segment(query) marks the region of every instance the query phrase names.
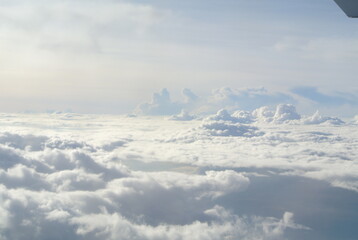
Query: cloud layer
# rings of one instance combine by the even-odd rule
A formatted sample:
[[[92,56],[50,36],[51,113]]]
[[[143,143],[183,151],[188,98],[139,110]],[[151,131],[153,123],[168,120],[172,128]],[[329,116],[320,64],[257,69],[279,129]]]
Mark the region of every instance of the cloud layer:
[[[310,232],[311,227],[302,222],[294,223],[295,212],[284,208],[274,214],[256,214],[242,215],[239,211],[245,209],[245,205],[232,208],[221,199],[239,197],[251,188],[252,179],[295,176],[320,180],[343,189],[358,192],[358,180],[356,165],[356,148],[358,143],[354,137],[357,131],[355,123],[322,124],[313,120],[307,124],[307,119],[299,115],[293,106],[283,104],[273,108],[260,108],[251,112],[237,111],[232,113],[222,110],[201,120],[175,121],[157,117],[140,117],[85,115],[67,113],[37,115],[1,114],[0,121],[3,131],[0,135],[0,235],[2,239],[104,239],[284,239],[290,232]]]

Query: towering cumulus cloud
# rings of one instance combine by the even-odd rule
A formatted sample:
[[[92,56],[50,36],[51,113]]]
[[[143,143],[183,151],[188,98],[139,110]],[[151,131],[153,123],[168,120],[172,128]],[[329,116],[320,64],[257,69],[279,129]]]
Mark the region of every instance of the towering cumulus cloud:
[[[174,114],[178,112],[180,112],[181,108],[179,104],[171,101],[169,91],[165,88],[163,89],[162,89],[160,93],[154,93],[152,99],[152,101],[148,103],[144,103],[138,106],[138,110],[140,114],[141,113],[151,115],[169,115]]]

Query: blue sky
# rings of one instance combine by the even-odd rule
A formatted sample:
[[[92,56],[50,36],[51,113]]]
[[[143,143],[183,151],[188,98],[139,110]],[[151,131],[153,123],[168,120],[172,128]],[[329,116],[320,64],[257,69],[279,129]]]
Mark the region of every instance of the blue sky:
[[[326,95],[353,95],[354,102],[342,109],[335,106],[335,114],[342,115],[357,110],[356,63],[358,59],[357,20],[347,18],[333,1],[296,1],[290,0],[256,1],[231,0],[223,1],[202,0],[190,1],[85,1],[17,1],[0,1],[0,45],[2,53],[0,60],[1,101],[0,110],[5,112],[30,110],[41,111],[48,109],[71,109],[77,112],[106,113],[123,113],[131,111],[139,103],[149,100],[152,93],[167,87],[175,100],[179,98],[181,89],[188,88],[201,97],[210,95],[211,91],[222,87],[241,88],[264,87],[269,90],[285,93],[297,88],[304,89],[314,88]],[[306,98],[304,93],[299,96]]]

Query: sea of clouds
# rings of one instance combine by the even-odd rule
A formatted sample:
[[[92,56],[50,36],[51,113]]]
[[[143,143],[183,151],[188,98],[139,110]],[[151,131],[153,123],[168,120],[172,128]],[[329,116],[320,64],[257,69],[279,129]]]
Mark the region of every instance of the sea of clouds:
[[[354,119],[344,121],[336,117],[321,116],[318,112],[310,116],[300,115],[292,104],[280,104],[270,107],[262,107],[249,111],[220,109],[217,113],[203,116],[184,111],[169,117],[145,116],[88,115],[69,113],[37,114],[0,114],[0,239],[212,239],[324,239],[331,234],[322,223],[310,221],[316,217],[327,217],[330,226],[340,226],[336,216],[349,216],[347,225],[357,223],[358,217],[347,200],[358,199],[358,121]],[[155,103],[163,102],[167,96],[165,91],[154,99],[154,103],[142,105],[138,107],[156,115]],[[187,90],[188,103],[196,98]],[[337,209],[335,213],[327,210],[333,206]],[[348,229],[347,236],[357,233]],[[337,196],[336,191],[343,191]],[[329,194],[328,200],[323,200]]]

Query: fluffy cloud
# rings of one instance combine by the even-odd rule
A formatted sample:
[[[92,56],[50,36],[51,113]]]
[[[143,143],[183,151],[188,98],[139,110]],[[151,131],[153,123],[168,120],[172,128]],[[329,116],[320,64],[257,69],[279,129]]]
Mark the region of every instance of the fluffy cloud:
[[[256,109],[252,112],[252,116],[258,121],[262,122],[283,123],[291,122],[293,120],[300,120],[301,116],[296,112],[296,110],[295,106],[288,104],[279,104],[278,106],[277,104],[275,111],[270,110],[270,108],[266,106]]]
[[[204,120],[206,121],[225,122],[247,124],[261,123],[282,124],[305,124],[310,125],[318,124],[337,125],[341,125],[346,123],[340,119],[336,117],[325,117],[320,115],[318,111],[311,116],[302,116],[296,112],[296,107],[290,104],[279,104],[273,109],[267,106],[264,106],[254,110],[252,112],[239,110],[234,112],[231,115],[227,110],[223,109],[219,110],[215,115],[211,115]]]
[[[26,239],[30,238],[43,239],[60,239],[64,237],[74,239],[97,239],[103,237],[107,239],[131,239],[135,238],[148,239],[165,239],[173,237],[177,239],[189,239],[190,232],[198,229],[198,239],[216,239],[225,236],[241,236],[249,238],[244,228],[260,229],[250,234],[257,234],[263,237],[269,236],[273,231],[266,231],[266,222],[280,225],[280,219],[253,218],[249,221],[232,214],[228,217],[229,213],[220,215],[214,211],[226,212],[225,208],[214,206],[214,200],[224,195],[245,190],[249,184],[249,179],[243,175],[232,170],[220,171],[208,171],[201,175],[191,175],[180,173],[159,172],[149,173],[131,171],[119,163],[113,162],[99,161],[98,154],[102,158],[124,143],[116,141],[100,149],[84,142],[76,141],[59,140],[59,137],[12,134],[4,132],[3,137],[0,176],[1,185],[0,236],[4,239]],[[36,145],[41,140],[40,147],[35,148],[27,147],[32,142],[26,143],[31,137]],[[215,235],[208,235],[208,231],[212,231]],[[278,235],[284,235],[282,230]]]
[[[257,127],[254,127],[245,125],[228,123],[220,121],[216,122],[213,122],[203,123],[202,128],[208,131],[210,135],[217,136],[234,136],[251,137],[263,135],[263,133],[259,131]]]
[[[160,93],[154,93],[151,102],[140,104],[137,108],[135,112],[146,115],[169,115],[174,114],[174,118],[183,118],[178,115],[182,110],[185,113],[195,113],[195,115],[205,115],[214,113],[222,109],[232,112],[236,110],[238,117],[243,121],[250,121],[248,112],[262,108],[256,114],[265,114],[260,117],[265,117],[269,120],[275,118],[274,121],[298,120],[300,117],[296,112],[295,107],[288,107],[294,104],[306,114],[318,109],[322,110],[326,114],[332,114],[332,107],[340,107],[344,116],[352,116],[352,111],[358,103],[356,95],[348,93],[324,94],[314,87],[298,87],[293,89],[289,92],[273,92],[269,91],[264,88],[247,88],[239,89],[225,87],[217,89],[214,89],[210,95],[203,97],[198,97],[190,89],[183,89],[182,93],[183,101],[171,101],[169,93],[167,89],[163,89]],[[310,122],[336,122],[337,125],[339,121],[330,119],[319,117],[321,119],[314,119]],[[290,110],[290,116],[286,115],[286,119],[279,119],[284,114],[288,114]],[[275,112],[271,114],[271,109],[277,105]],[[307,119],[307,124],[311,121]],[[282,111],[281,113],[276,111]]]
[[[165,88],[158,93],[154,93],[151,101],[147,103],[143,103],[139,105],[135,111],[140,114],[149,115],[169,115],[182,113],[172,118],[184,118],[187,120],[191,120],[184,109],[189,110],[196,108],[198,103],[199,97],[194,94],[190,89],[184,88],[182,92],[183,101],[175,102],[171,100],[169,91]]]
[[[189,89],[183,89],[182,93],[184,100],[180,102],[174,102],[170,99],[170,95],[167,89],[162,89],[160,93],[154,93],[152,99],[149,103],[145,103],[141,104],[137,107],[136,111],[142,114],[151,115],[166,115],[177,114],[182,110],[191,111],[203,114],[211,113],[219,110],[223,108],[227,108],[230,110],[238,109],[245,110],[252,110],[265,104],[274,105],[284,102],[290,103],[295,101],[291,96],[284,93],[272,93],[263,88],[234,89],[227,87],[222,88],[213,90],[211,95],[204,99],[197,96]]]
[[[28,150],[38,150],[43,149],[43,145],[47,138],[43,136],[38,137],[33,135],[31,135],[21,136],[17,134],[3,133],[0,136],[0,143],[10,146],[10,147],[23,149],[28,148]]]
[[[110,216],[106,215],[94,215],[101,221],[94,221],[84,218],[78,218],[73,221],[81,226],[78,233],[95,235],[109,239],[172,239],[248,239],[281,239],[286,228],[302,229],[303,227],[292,222],[291,218],[293,214],[286,212],[281,220],[273,218],[262,218],[242,219],[223,210],[219,205],[214,208],[206,210],[206,214],[216,217],[219,221],[214,221],[210,223],[205,223],[195,222],[190,225],[186,225],[182,226],[174,225],[169,226],[161,225],[155,227],[142,225],[135,225],[131,224],[116,213]]]
[[[181,111],[181,107],[179,103],[172,102],[170,98],[170,95],[167,89],[163,88],[160,93],[154,93],[151,102],[147,103],[140,104],[137,108],[136,112],[143,114],[150,115],[168,115],[175,114]]]
[[[244,110],[252,110],[256,108],[260,107],[264,105],[275,105],[279,103],[293,103],[294,99],[290,95],[283,93],[274,93],[270,92],[264,88],[256,88],[238,89],[234,89],[227,87],[217,89],[213,90],[212,95],[209,100],[214,106],[223,107],[227,108],[227,107],[239,109]]]
[[[307,117],[304,119],[302,119],[302,122],[305,124],[323,124],[336,125],[340,125],[344,124],[344,121],[336,117],[324,117],[320,115],[318,111],[311,116]]]
[[[241,174],[231,170],[221,171],[208,171],[203,175],[189,175],[181,173],[171,173],[167,172],[157,173],[130,172],[120,165],[116,166],[118,174],[114,177],[106,178],[106,174],[114,171],[113,167],[107,166],[97,163],[89,156],[75,149],[65,150],[60,148],[55,150],[47,148],[39,151],[44,153],[39,158],[27,159],[28,162],[44,161],[53,171],[49,173],[38,172],[31,165],[27,166],[19,164],[0,172],[1,187],[1,238],[6,239],[26,239],[30,238],[43,239],[59,239],[66,237],[73,239],[97,239],[101,238],[112,239],[131,239],[135,238],[146,239],[187,239],[192,238],[193,230],[197,239],[216,239],[228,236],[249,239],[251,235],[269,239],[273,236],[283,236],[285,227],[296,228],[296,226],[281,226],[283,220],[271,218],[257,218],[245,219],[229,212],[224,207],[214,206],[213,199],[234,192],[243,191],[248,187],[249,179]],[[66,170],[63,166],[58,167],[58,161],[53,161],[54,158],[67,160]],[[54,151],[58,154],[53,155]]]
[[[183,110],[179,113],[181,114],[171,116],[169,119],[171,120],[180,121],[189,121],[195,119],[196,117],[192,115],[190,115],[187,111]]]
[[[184,102],[187,103],[192,103],[196,102],[199,98],[198,96],[193,93],[190,89],[186,88],[185,87],[182,91],[182,95],[184,96]]]
[[[293,214],[301,216],[297,222],[306,226],[301,214],[309,215],[309,211],[297,212],[284,204],[291,199],[284,192],[275,200],[283,206],[278,210],[270,205],[261,206],[266,212],[250,212],[243,216],[242,212],[249,208],[243,202],[245,193],[260,192],[260,182],[279,177],[297,176],[320,180],[342,189],[348,189],[354,193],[358,191],[358,180],[356,162],[356,125],[352,123],[333,125],[332,118],[300,116],[292,105],[279,105],[275,108],[262,108],[252,111],[233,111],[221,110],[206,118],[189,121],[170,121],[165,118],[77,115],[58,114],[54,115],[10,115],[0,119],[4,131],[0,135],[0,236],[4,239],[62,239],[136,239],[193,239],[283,239],[291,232],[311,231],[293,221]],[[36,118],[37,125],[29,124],[29,119]],[[282,183],[274,179],[273,183],[279,189]],[[250,204],[254,207],[257,199],[249,198]]]

